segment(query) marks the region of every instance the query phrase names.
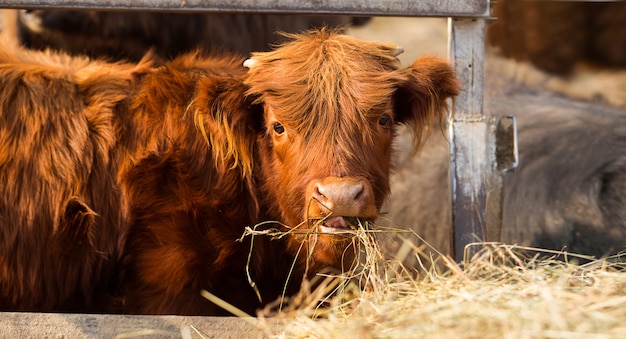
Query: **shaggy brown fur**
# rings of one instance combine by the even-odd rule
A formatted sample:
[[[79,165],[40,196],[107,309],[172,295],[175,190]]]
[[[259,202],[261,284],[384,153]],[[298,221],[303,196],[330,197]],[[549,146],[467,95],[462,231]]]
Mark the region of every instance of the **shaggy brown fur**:
[[[205,58],[195,55],[182,56],[147,76],[132,105],[135,119],[144,127],[142,139],[151,141],[148,150],[123,177],[124,189],[131,204],[131,230],[127,247],[127,287],[125,301],[129,311],[135,313],[217,314],[226,313],[200,296],[200,290],[205,289],[249,313],[280,296],[294,258],[297,262],[286,293],[296,292],[306,267],[311,275],[329,267],[339,269],[350,265],[350,236],[329,232],[345,227],[347,217],[373,221],[389,192],[391,144],[397,123],[413,126],[418,141],[434,120],[442,120],[446,113],[446,100],[458,93],[457,81],[445,61],[434,58],[419,59],[408,69],[398,69],[395,46],[362,41],[323,30],[290,37],[292,41],[271,52],[254,54],[248,74],[240,65],[241,60]],[[245,267],[250,245],[249,240],[237,242],[246,227],[272,220],[270,227],[297,231],[281,240],[256,239],[252,253],[250,272],[262,297],[261,303],[247,281]],[[334,197],[333,208],[320,215],[323,206],[314,198],[325,199],[321,193]],[[301,245],[312,252],[312,258],[297,255]],[[315,221],[329,215],[333,217],[312,230]],[[336,191],[359,190],[359,194],[328,192],[329,187]],[[346,196],[355,203],[344,204]]]
[[[116,178],[116,172],[123,160],[125,145],[118,142],[127,132],[120,123],[119,116],[127,113],[125,103],[138,74],[149,65],[145,62],[135,65],[102,63],[55,53],[26,51],[6,43],[0,53],[0,169],[0,289],[0,309],[7,310],[94,312],[110,311],[110,298],[117,287],[119,264],[122,247],[125,211]]]
[[[106,312],[120,280],[119,262],[122,255],[125,266],[124,306],[129,313],[222,314],[226,313],[200,296],[203,288],[248,312],[279,297],[289,278],[292,262],[297,263],[285,292],[296,293],[307,268],[310,276],[329,267],[338,271],[350,265],[351,239],[343,233],[354,218],[373,222],[389,190],[391,144],[397,123],[413,126],[418,143],[432,121],[444,119],[447,99],[459,93],[457,81],[447,63],[435,58],[422,58],[406,69],[398,69],[395,46],[365,42],[323,30],[290,37],[294,40],[272,52],[255,54],[248,73],[242,65],[243,57],[207,57],[194,52],[157,67],[144,60],[136,65],[107,63],[46,52],[27,51],[12,45],[0,52],[0,174],[0,308],[7,310]],[[245,276],[250,239],[238,242],[246,227],[265,221],[273,221],[272,227],[296,232],[277,241],[256,237],[249,270],[263,300],[258,299]],[[313,254],[311,258],[297,255],[300,245]]]

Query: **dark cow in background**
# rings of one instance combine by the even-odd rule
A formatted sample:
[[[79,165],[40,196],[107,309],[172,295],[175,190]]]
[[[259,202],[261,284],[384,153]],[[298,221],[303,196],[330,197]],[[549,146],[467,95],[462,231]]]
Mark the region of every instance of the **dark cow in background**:
[[[569,74],[580,61],[588,61],[612,67],[626,67],[626,1],[546,1],[524,0],[499,0],[494,8],[494,15],[497,19],[489,28],[489,43],[499,48],[504,56],[520,60],[527,60],[539,68],[552,73]]]
[[[485,113],[493,115],[513,115],[517,118],[520,157],[518,168],[504,174],[504,207],[501,242],[573,252],[601,257],[626,250],[626,193],[625,186],[626,122],[626,73],[619,66],[624,50],[624,2],[499,1],[494,11],[497,20],[488,25],[488,40],[499,48],[487,48],[485,64]],[[440,133],[433,133],[416,158],[406,149],[408,136],[401,131],[397,140],[397,170],[392,177],[392,192],[388,206],[384,208],[379,224],[395,226],[404,232],[408,229],[416,232],[439,251],[451,254],[451,224],[448,143]],[[539,70],[543,63],[556,64],[574,72],[561,76]],[[389,241],[389,253],[395,254],[402,238],[417,239],[404,233],[383,237]],[[571,46],[584,41],[585,49],[572,54]],[[430,261],[428,246],[423,246],[422,262]],[[421,266],[413,255],[406,263],[413,268]],[[591,56],[591,41],[607,41],[603,44],[593,43],[593,55],[606,55],[605,59]],[[439,28],[445,32],[446,24],[442,22]],[[422,246],[424,241],[416,240],[417,246]],[[537,53],[539,45],[545,53]],[[574,9],[574,14],[567,12],[567,8]],[[580,7],[589,9],[581,14]],[[593,61],[594,67],[584,65]],[[581,67],[573,67],[582,61]]]
[[[458,93],[458,83],[446,61],[425,57],[405,69],[399,69],[397,46],[358,40],[325,30],[289,37],[293,40],[273,52],[257,53],[242,66],[245,57],[188,54],[163,64],[149,62],[150,56],[137,64],[109,63],[49,52],[30,51],[8,43],[0,55],[0,78],[4,88],[0,105],[0,236],[0,308],[4,310],[113,312],[122,279],[124,310],[131,313],[220,314],[226,313],[200,296],[203,288],[249,313],[280,296],[288,279],[287,294],[296,293],[302,279],[326,270],[343,271],[353,264],[355,248],[349,231],[358,222],[372,223],[389,192],[391,146],[397,124],[411,125],[416,141],[422,140],[430,125],[447,116],[446,100]],[[257,236],[252,250],[249,236],[238,242],[246,229],[268,220],[268,226],[291,233],[277,241]],[[259,300],[247,280],[246,265],[251,252],[249,271],[263,300]],[[124,277],[119,275],[122,258]]]
[[[515,115],[517,119],[519,144],[519,166],[504,175],[502,242],[558,250],[601,257],[617,253],[626,249],[626,111],[595,103],[569,99],[555,93],[517,83],[506,74],[486,74],[485,111],[493,115]],[[449,157],[446,153],[449,144],[439,133],[433,133],[421,150],[419,157],[412,156],[408,150],[401,149],[406,143],[404,133],[400,133],[398,140],[398,171],[392,178],[392,192],[388,209],[384,209],[384,217],[379,223],[412,229],[439,251],[450,254],[451,222],[449,204],[450,195],[448,179]]]
[[[489,41],[500,49],[502,56],[517,60],[525,60],[542,70],[564,76],[528,74],[533,69],[498,65],[495,55],[487,60],[487,108],[493,114],[508,114],[517,116],[519,131],[520,167],[504,176],[504,218],[502,240],[553,249],[561,249],[600,257],[626,250],[626,194],[625,185],[626,121],[624,80],[626,61],[626,2],[540,1],[506,1],[498,1],[494,11],[497,21],[490,25],[488,32]],[[623,109],[616,109],[590,101],[607,103]],[[570,99],[566,97],[584,98],[588,101]]]
[[[520,164],[518,168],[504,175],[504,206],[502,240],[508,243],[530,244],[534,246],[602,257],[624,251],[626,246],[626,111],[599,104],[568,99],[553,93],[540,91],[530,88],[497,86],[507,91],[498,92],[495,88],[489,96],[489,109],[492,114],[514,113],[505,107],[514,104],[518,121]]]
[[[253,313],[258,307],[279,297],[289,279],[288,295],[298,290],[303,275],[310,277],[323,270],[344,271],[353,265],[355,247],[348,231],[356,226],[357,219],[365,223],[374,221],[389,191],[391,146],[397,124],[408,124],[419,142],[430,125],[446,116],[446,100],[458,93],[457,81],[446,62],[435,58],[422,58],[406,69],[399,69],[397,46],[363,41],[323,30],[290,37],[291,41],[272,52],[256,53],[244,63],[250,69],[246,74],[239,59],[208,59],[195,55],[182,56],[146,76],[131,109],[151,147],[123,177],[123,188],[131,204],[131,227],[126,248],[127,280],[125,303],[130,313],[185,314],[222,314],[227,313],[200,296],[200,290],[205,289],[246,312]],[[255,238],[249,270],[262,298],[258,299],[247,280],[245,267],[250,248],[249,238],[237,243],[246,226],[253,227],[263,221],[271,221],[264,226],[291,233],[281,239]]]
[[[150,67],[148,61],[137,64],[111,64],[49,52],[32,52],[4,42],[0,57],[0,174],[0,310],[95,312],[113,312],[114,299],[119,286],[126,210],[116,175],[130,146],[124,142],[130,132],[122,122],[127,116],[128,93],[132,91],[138,75]]]
[[[148,49],[154,48],[156,54],[164,58],[168,59],[197,48],[203,48],[208,50],[236,52],[246,55],[254,51],[268,51],[272,44],[285,40],[277,31],[296,33],[318,27],[340,27],[355,23],[359,24],[365,22],[367,18],[340,16],[309,16],[266,14],[192,13],[108,12],[79,11],[31,10],[19,11],[18,23],[19,39],[27,47],[35,49],[51,48],[65,51],[72,54],[84,54],[94,57],[106,56],[115,60],[125,59],[140,60]]]

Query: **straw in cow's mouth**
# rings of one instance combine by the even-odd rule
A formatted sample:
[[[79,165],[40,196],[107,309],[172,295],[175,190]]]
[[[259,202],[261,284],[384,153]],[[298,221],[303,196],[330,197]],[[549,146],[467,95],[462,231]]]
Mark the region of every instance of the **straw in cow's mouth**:
[[[357,229],[360,222],[359,218],[353,217],[338,216],[334,216],[328,218],[317,221],[316,223],[318,226],[318,231],[321,233],[343,233],[353,231]]]

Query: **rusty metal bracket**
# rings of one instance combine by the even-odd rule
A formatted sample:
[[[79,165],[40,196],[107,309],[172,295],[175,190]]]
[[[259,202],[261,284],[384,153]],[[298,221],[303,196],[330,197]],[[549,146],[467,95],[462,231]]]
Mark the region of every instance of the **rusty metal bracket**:
[[[518,155],[517,128],[515,116],[496,116],[489,118],[489,123],[492,130],[491,135],[492,137],[490,141],[494,166],[494,171],[490,172],[486,179],[487,194],[486,200],[486,241],[500,241],[503,218],[503,177],[504,173],[513,169],[518,166]]]
[[[517,124],[515,116],[502,116],[500,117],[495,117],[495,151],[496,169],[500,172],[506,172],[517,167],[519,159],[518,158]]]

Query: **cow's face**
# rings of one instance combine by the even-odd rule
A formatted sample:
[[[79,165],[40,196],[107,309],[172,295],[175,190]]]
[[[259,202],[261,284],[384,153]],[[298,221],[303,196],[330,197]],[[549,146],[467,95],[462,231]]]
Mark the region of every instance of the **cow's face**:
[[[261,142],[263,166],[267,189],[275,200],[283,222],[290,227],[297,227],[295,240],[306,236],[316,248],[313,252],[317,260],[329,265],[343,254],[350,258],[349,252],[343,253],[351,241],[351,230],[357,226],[359,219],[363,224],[374,220],[389,190],[389,178],[392,129],[391,113],[388,108],[375,113],[359,122],[341,121],[341,112],[310,113],[319,117],[325,115],[330,121],[317,121],[303,128],[289,119],[292,111],[284,111],[274,107],[269,99],[265,104],[266,133]]]
[[[404,122],[414,126],[419,140],[425,127],[445,112],[445,98],[457,93],[456,82],[449,67],[437,60],[439,70],[415,68],[399,71],[396,56],[400,50],[395,46],[361,41],[345,36],[322,31],[295,37],[293,41],[272,52],[255,54],[244,64],[250,68],[246,82],[250,89],[247,94],[256,96],[264,108],[265,131],[257,141],[262,165],[264,187],[283,224],[296,229],[293,244],[298,247],[304,238],[307,245],[314,246],[311,252],[317,264],[344,267],[347,263],[341,259],[351,259],[349,246],[352,242],[349,230],[376,219],[381,206],[389,193],[389,180],[392,144],[396,124]],[[439,88],[442,81],[447,83],[444,92]]]

